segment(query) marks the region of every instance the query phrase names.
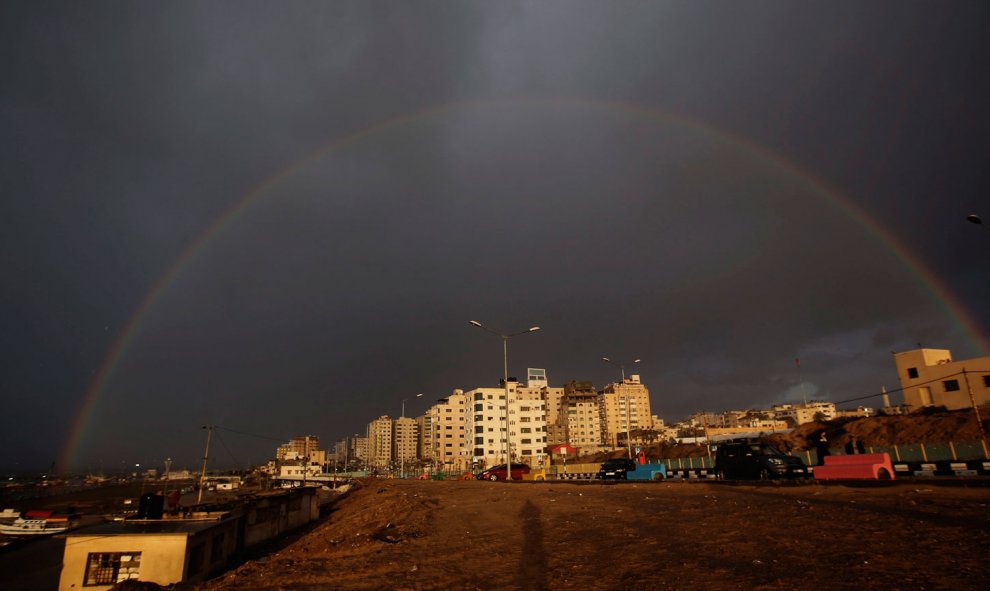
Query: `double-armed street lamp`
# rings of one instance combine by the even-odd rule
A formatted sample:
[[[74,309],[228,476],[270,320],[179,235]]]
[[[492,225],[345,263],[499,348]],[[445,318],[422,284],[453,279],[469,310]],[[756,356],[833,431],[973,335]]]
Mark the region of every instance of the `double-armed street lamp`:
[[[627,450],[628,458],[632,459],[631,446],[631,431],[630,408],[628,395],[623,398],[626,409],[627,445]],[[607,357],[601,357],[603,361],[619,368],[623,385],[625,382],[625,375],[624,371],[626,364],[616,362]],[[638,364],[642,359],[635,359],[631,364]]]
[[[507,360],[507,344],[509,339],[513,337],[538,331],[540,330],[540,326],[532,326],[526,330],[510,334],[506,334],[483,325],[479,322],[475,320],[469,320],[470,324],[497,336],[503,340],[503,366],[504,370],[503,383],[505,394],[505,444],[506,464],[507,474],[506,479],[511,482],[511,460],[510,437],[508,370]]]

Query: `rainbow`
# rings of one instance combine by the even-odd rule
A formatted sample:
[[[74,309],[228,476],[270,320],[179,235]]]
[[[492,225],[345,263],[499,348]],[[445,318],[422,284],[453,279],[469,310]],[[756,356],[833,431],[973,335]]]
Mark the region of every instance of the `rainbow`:
[[[145,320],[165,290],[180,276],[197,254],[208,248],[213,239],[242,214],[267,197],[274,188],[320,159],[358,143],[411,124],[437,118],[450,113],[471,111],[506,105],[535,106],[555,106],[568,105],[609,112],[620,111],[656,123],[678,125],[693,131],[700,131],[786,172],[812,191],[827,198],[859,226],[879,239],[907,267],[917,274],[934,299],[971,337],[975,345],[986,354],[990,351],[990,343],[982,337],[974,319],[958,299],[942,285],[939,279],[923,262],[864,210],[820,178],[799,167],[776,152],[747,138],[714,126],[704,121],[634,103],[566,97],[562,98],[526,98],[468,101],[438,106],[387,119],[342,137],[333,140],[268,177],[263,182],[236,201],[207,226],[189,245],[146,294],[115,340],[86,391],[69,430],[58,461],[58,468],[65,471],[72,465],[97,402]]]

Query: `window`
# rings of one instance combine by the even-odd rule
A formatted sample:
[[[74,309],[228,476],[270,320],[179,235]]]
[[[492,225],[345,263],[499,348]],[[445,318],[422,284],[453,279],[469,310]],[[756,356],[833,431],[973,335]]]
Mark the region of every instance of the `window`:
[[[948,380],[942,381],[946,392],[956,391],[960,391],[958,380],[952,379],[954,380]]]
[[[984,375],[983,378],[983,383],[984,387],[990,387],[990,375]]]
[[[919,376],[917,368],[907,368],[907,373],[909,378],[912,379],[917,379]]]
[[[89,553],[84,578],[83,586],[110,585],[129,579],[137,579],[139,575],[141,552],[116,552],[114,553]]]

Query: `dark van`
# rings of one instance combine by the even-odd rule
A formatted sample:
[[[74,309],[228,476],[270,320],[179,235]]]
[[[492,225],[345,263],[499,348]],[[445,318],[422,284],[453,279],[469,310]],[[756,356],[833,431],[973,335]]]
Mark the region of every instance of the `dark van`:
[[[716,449],[715,466],[716,477],[722,479],[756,479],[765,480],[773,478],[794,477],[808,477],[808,470],[801,458],[786,455],[767,443],[758,442],[729,442],[721,445]]]

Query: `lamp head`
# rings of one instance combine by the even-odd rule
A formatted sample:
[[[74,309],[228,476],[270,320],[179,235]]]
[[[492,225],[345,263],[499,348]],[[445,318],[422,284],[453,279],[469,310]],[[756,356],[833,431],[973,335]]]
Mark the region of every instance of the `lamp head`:
[[[967,216],[967,220],[974,224],[981,225],[983,222],[982,217],[976,214],[971,214]]]
[[[475,320],[470,320],[469,323],[477,327],[482,327],[481,323]]]

